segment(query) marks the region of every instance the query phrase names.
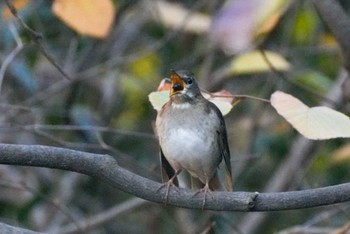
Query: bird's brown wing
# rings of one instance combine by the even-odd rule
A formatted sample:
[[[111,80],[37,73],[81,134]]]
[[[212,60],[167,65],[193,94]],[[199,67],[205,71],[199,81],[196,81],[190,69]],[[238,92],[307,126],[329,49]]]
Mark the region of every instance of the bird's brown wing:
[[[219,109],[213,104],[211,102],[212,106],[220,120],[220,125],[218,131],[217,129],[218,138],[218,142],[219,148],[221,155],[225,162],[226,166],[226,174],[225,172],[226,186],[228,191],[233,191],[233,186],[232,171],[230,157],[230,153],[228,144],[226,128],[223,116]]]
[[[218,140],[221,151],[221,153],[226,165],[226,172],[225,174],[227,186],[227,190],[229,191],[233,191],[233,184],[232,171],[230,158],[230,154],[227,140],[227,136],[226,129],[222,130],[219,134],[221,136]]]
[[[168,177],[168,179],[172,178],[174,176],[175,172],[175,171],[165,157],[162,151],[162,149],[160,149],[160,153],[159,154],[160,158],[160,162],[162,166],[161,172],[162,182],[166,181],[165,180],[163,174],[163,170],[164,170]],[[173,182],[176,186],[179,186],[178,180],[176,177]]]

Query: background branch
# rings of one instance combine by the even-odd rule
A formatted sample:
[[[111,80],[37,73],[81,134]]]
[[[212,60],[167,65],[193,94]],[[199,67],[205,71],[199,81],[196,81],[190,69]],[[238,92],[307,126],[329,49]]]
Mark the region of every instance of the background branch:
[[[317,150],[320,146],[321,142],[308,140],[300,135],[291,143],[290,152],[286,156],[285,160],[280,165],[273,174],[263,190],[265,192],[277,192],[296,188],[304,176],[307,169],[315,159],[317,155]],[[250,213],[242,220],[239,229],[244,231],[244,233],[255,233],[261,224],[269,215],[268,213]],[[347,77],[347,73],[343,70],[341,70],[335,83],[327,95],[326,100],[332,100],[333,105],[338,105],[342,103],[341,92],[341,85]],[[324,105],[325,103],[320,104]]]
[[[66,73],[50,54],[48,53],[44,47],[41,42],[42,37],[43,37],[41,33],[37,32],[29,27],[22,19],[18,14],[17,10],[10,0],[5,0],[5,2],[13,16],[16,18],[19,23],[31,37],[32,41],[37,45],[40,51],[47,59],[60,73],[63,77],[69,80],[71,80],[70,76]]]
[[[341,51],[344,58],[344,65],[349,72],[350,70],[350,43],[349,39],[350,31],[350,21],[348,16],[343,9],[339,3],[339,1],[327,0],[311,0],[317,9],[321,16],[324,21],[330,29],[335,37],[341,48]]]
[[[80,233],[85,232],[96,229],[96,228],[116,219],[117,216],[125,215],[126,213],[131,212],[135,209],[150,203],[144,200],[137,198],[132,198],[132,199],[117,205],[105,211],[94,216],[90,217],[86,220],[78,222],[78,225],[74,224],[70,224],[59,229],[56,233],[67,234]]]

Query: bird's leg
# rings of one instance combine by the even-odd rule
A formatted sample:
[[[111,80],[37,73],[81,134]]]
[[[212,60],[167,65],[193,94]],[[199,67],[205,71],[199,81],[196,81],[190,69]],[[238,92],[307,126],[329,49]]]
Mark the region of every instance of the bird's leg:
[[[173,182],[177,176],[178,175],[180,174],[181,170],[177,170],[179,171],[175,171],[174,175],[165,183],[158,188],[157,192],[163,188],[165,185],[167,188],[167,189],[165,197],[165,203],[166,205],[168,201],[168,197],[171,185],[172,186],[174,186],[174,183]]]
[[[202,187],[201,192],[204,192],[204,197],[202,205],[202,209],[203,211],[206,201],[208,191],[211,195],[211,191],[209,187],[209,183],[207,182],[203,188]]]
[[[204,187],[196,192],[194,195],[195,196],[199,193],[200,193],[204,192],[204,196],[202,204],[202,209],[203,211],[206,201],[207,196],[208,192],[210,195],[212,192],[209,186],[209,182],[207,181]]]

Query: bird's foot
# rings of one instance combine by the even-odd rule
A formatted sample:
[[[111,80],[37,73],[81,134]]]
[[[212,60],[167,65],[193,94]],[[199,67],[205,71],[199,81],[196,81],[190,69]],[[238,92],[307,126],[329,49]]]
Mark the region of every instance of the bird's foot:
[[[199,194],[200,193],[204,193],[204,196],[202,204],[202,210],[204,209],[206,202],[208,192],[213,198],[212,191],[212,189],[211,191],[208,184],[206,184],[203,188],[197,191],[193,196],[195,196]]]
[[[169,180],[169,181],[161,185],[157,190],[158,193],[162,188],[166,187],[167,191],[166,189],[165,200],[165,205],[167,204],[170,190],[170,186],[171,187],[177,188],[174,184],[172,179]]]

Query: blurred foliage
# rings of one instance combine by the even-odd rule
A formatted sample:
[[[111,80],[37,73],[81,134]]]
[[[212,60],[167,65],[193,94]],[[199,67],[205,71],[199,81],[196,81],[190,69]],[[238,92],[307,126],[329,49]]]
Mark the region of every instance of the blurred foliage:
[[[318,28],[317,27],[319,22],[317,19],[316,12],[309,8],[305,8],[307,9],[300,9],[296,17],[295,26],[293,32],[293,42],[298,45],[306,45],[311,44],[315,40],[316,34]]]
[[[1,16],[0,23],[0,66],[6,71],[3,76],[0,98],[1,120],[0,137],[2,143],[49,145],[109,154],[115,157],[122,166],[137,174],[159,181],[158,144],[152,128],[156,114],[148,100],[147,95],[158,88],[159,82],[170,74],[170,69],[186,68],[194,71],[201,86],[210,90],[226,89],[235,94],[243,94],[269,99],[272,92],[276,90],[286,91],[310,104],[320,105],[328,92],[337,82],[341,66],[339,49],[312,5],[307,1],[293,1],[281,14],[281,18],[267,34],[259,46],[282,56],[293,66],[282,74],[267,70],[259,74],[234,75],[227,68],[237,56],[226,54],[217,46],[213,44],[209,36],[213,29],[209,27],[207,33],[194,33],[180,25],[176,28],[168,28],[158,19],[154,1],[112,1],[118,8],[109,35],[102,39],[95,39],[75,32],[53,14],[51,7],[52,1],[35,1],[31,0],[18,13],[30,27],[44,35],[40,43],[73,80],[66,80],[31,41],[29,34],[13,19],[4,18],[5,2],[0,3]],[[0,218],[2,222],[44,232],[53,233],[66,225],[91,217],[129,200],[131,196],[115,189],[96,179],[73,173],[48,169],[8,166],[0,165]],[[245,99],[225,117],[232,156],[232,163],[237,191],[261,191],[272,178],[273,172],[283,163],[298,135],[267,103],[250,99]],[[192,211],[152,203],[130,210],[89,233],[190,233],[199,233],[212,224],[215,233],[241,233],[237,229],[245,213]],[[305,189],[347,182],[350,177],[348,160],[343,163],[333,163],[330,155],[345,144],[346,140],[330,140],[319,145],[307,163],[295,173],[295,182],[290,189]],[[349,219],[349,204],[343,204],[330,207],[272,213],[259,229],[259,233],[272,233],[298,225],[310,224],[315,226],[335,228],[345,224]],[[192,14],[201,13],[214,18],[224,5],[223,1],[191,1],[170,1],[181,5]],[[17,45],[15,40],[20,40],[24,46],[5,69],[4,62],[9,59]],[[347,1],[342,1],[347,13],[350,6]],[[327,218],[320,218],[319,213],[328,213]],[[257,47],[253,37],[250,47]],[[320,96],[309,93],[310,89]]]

